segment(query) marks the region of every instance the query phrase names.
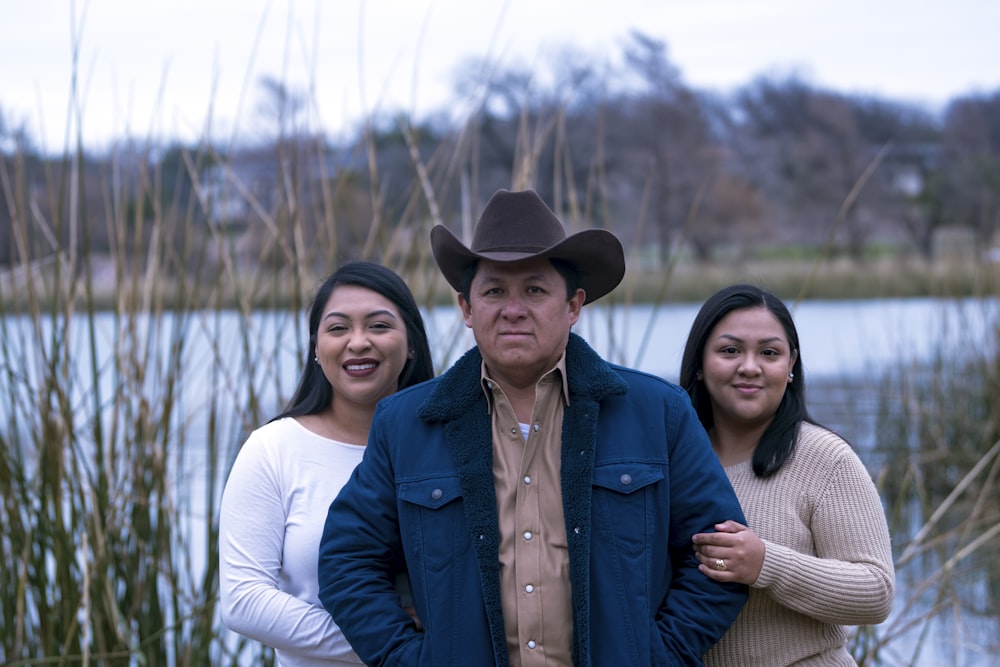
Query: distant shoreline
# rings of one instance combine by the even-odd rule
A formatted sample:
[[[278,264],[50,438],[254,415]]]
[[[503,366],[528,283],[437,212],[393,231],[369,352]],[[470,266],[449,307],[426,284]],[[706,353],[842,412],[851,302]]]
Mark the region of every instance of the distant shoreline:
[[[673,269],[655,270],[629,269],[622,283],[600,302],[618,305],[701,302],[720,287],[737,282],[748,282],[765,287],[784,299],[801,300],[825,299],[844,300],[923,297],[958,298],[1000,295],[1000,263],[959,259],[928,262],[895,258],[856,263],[847,259],[823,262],[812,260],[735,261],[700,264],[688,261],[678,263]],[[315,286],[324,276],[297,277],[268,274],[267,280],[255,281],[253,271],[234,280],[207,285],[188,277],[158,275],[151,285],[140,275],[117,276],[113,265],[98,263],[88,280],[79,278],[72,283],[74,310],[110,311],[131,303],[131,310],[152,309],[151,298],[157,309],[265,309],[304,308]],[[46,311],[51,308],[55,270],[50,266],[39,265],[28,271],[22,267],[0,271],[0,312]],[[428,307],[455,303],[453,291],[436,272],[400,270],[421,305]],[[295,295],[295,284],[302,286],[299,294]],[[65,306],[65,296],[57,300]]]

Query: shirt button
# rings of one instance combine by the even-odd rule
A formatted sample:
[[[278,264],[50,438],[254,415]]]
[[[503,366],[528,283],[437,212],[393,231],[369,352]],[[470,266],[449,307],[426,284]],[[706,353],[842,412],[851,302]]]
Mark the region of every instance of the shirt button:
[[[533,640],[529,640],[527,643],[527,647],[530,649],[535,649],[536,647],[536,642]]]
[[[517,434],[518,430],[516,427],[512,427],[511,430],[512,435],[513,435]]]
[[[524,539],[530,541],[533,537],[533,535],[531,531],[526,531],[523,535]]]
[[[534,432],[538,432],[540,429],[540,425],[537,423],[535,423],[533,427]]]
[[[443,495],[443,491],[440,489],[434,489],[431,493],[431,495],[432,499],[437,500],[441,499]]]
[[[532,480],[530,476],[525,476],[524,478],[524,482],[526,485],[530,485]]]
[[[623,485],[630,485],[632,482],[632,476],[626,473],[621,475],[620,480]]]
[[[525,586],[525,591],[528,593],[532,593],[534,589],[533,585],[529,584]]]

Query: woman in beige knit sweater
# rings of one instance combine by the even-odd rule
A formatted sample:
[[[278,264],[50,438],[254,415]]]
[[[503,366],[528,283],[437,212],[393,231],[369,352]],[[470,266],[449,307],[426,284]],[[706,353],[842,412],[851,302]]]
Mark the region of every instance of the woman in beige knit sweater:
[[[851,447],[838,435],[810,420],[806,406],[802,359],[797,332],[787,307],[773,295],[752,285],[734,285],[721,290],[707,300],[694,320],[682,358],[680,384],[686,389],[743,506],[748,526],[729,521],[716,526],[717,532],[694,535],[693,542],[704,574],[716,580],[750,585],[750,599],[729,631],[704,658],[709,666],[849,666],[857,664],[846,649],[847,626],[880,623],[888,617],[894,597],[894,574],[889,534],[880,498],[869,474]]]

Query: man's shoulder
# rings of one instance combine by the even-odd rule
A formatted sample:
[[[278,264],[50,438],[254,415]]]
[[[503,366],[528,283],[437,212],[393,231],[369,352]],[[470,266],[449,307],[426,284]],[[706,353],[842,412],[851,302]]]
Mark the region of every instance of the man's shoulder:
[[[647,392],[672,398],[686,396],[686,392],[675,383],[655,374],[630,367],[608,362],[608,366],[624,380],[629,387],[629,392]]]
[[[423,402],[434,390],[441,381],[441,375],[425,381],[397,391],[381,400],[378,405],[384,409],[397,405],[411,405],[414,401],[418,404]]]
[[[407,417],[415,416],[424,421],[447,421],[467,412],[470,406],[478,400],[484,399],[480,382],[480,360],[467,353],[448,370],[439,376],[399,391],[379,401],[379,412],[404,413]]]

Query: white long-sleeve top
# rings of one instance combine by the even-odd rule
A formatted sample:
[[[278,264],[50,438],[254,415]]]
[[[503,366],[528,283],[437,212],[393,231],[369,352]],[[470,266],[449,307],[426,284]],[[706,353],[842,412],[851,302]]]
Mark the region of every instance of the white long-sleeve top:
[[[720,642],[704,657],[708,667],[745,667],[749,665],[786,665],[826,667],[857,665],[846,649],[847,625],[879,624],[890,614],[894,594],[894,573],[889,532],[880,497],[868,471],[850,446],[832,431],[803,422],[793,455],[775,475],[763,480],[754,475],[750,460],[725,468],[751,527],[766,545],[763,566],[756,582],[751,585],[748,602]]]
[[[330,505],[362,458],[366,447],[329,440],[310,431],[292,417],[268,423],[252,432],[239,452],[225,486],[220,513],[220,583],[222,619],[230,629],[274,648],[277,660],[282,667],[341,666],[362,664],[318,598],[317,568],[319,544]]]

